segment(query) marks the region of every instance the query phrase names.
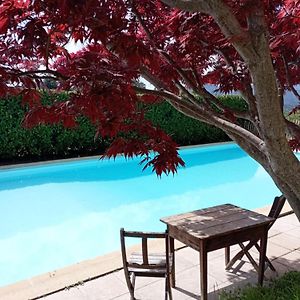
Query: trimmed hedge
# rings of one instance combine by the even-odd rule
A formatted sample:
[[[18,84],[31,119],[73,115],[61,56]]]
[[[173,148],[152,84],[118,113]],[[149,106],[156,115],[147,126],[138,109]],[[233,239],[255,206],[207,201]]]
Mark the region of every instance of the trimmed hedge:
[[[229,141],[230,139],[223,131],[217,128],[186,116],[176,110],[167,102],[163,102],[149,107],[146,115],[154,124],[162,128],[166,132],[180,145],[190,145],[220,142]],[[247,109],[247,104],[240,96],[220,96],[219,98],[225,106],[233,108],[240,111]]]
[[[11,97],[9,98],[0,100],[0,161],[5,162],[15,162],[27,160],[41,160],[57,158],[71,157],[92,154],[102,151],[108,146],[108,141],[99,138],[94,142],[95,129],[88,119],[82,116],[78,120],[79,126],[73,129],[67,129],[60,125],[40,125],[30,129],[23,128],[21,123],[28,108],[21,105],[21,101],[19,97]],[[68,98],[66,94],[52,95],[52,96],[45,94],[42,100],[44,104],[49,104],[54,100],[64,101]]]
[[[170,135],[177,144],[182,145],[188,145],[210,143],[217,142],[228,141],[229,139],[225,133],[219,129],[215,127],[206,124],[199,121],[186,116],[176,110],[167,102],[164,102],[150,107],[146,115],[155,125],[161,128]]]
[[[109,144],[109,140],[99,138],[94,142],[95,129],[88,119],[82,116],[78,120],[79,126],[73,129],[67,129],[60,125],[41,125],[30,129],[22,128],[21,123],[28,108],[21,105],[21,100],[17,97],[11,97],[9,98],[0,100],[0,161],[9,163],[27,160],[31,161],[49,159],[89,155],[103,152]],[[221,130],[185,116],[177,111],[167,103],[163,102],[155,105],[148,106],[146,114],[146,118],[150,119],[155,125],[160,127],[169,134],[180,145],[187,145],[227,141],[230,139]],[[245,104],[241,98],[236,96],[221,97],[224,104],[241,110],[245,109]],[[59,94],[43,94],[42,104],[49,104],[54,101],[65,101],[69,96],[65,93]]]

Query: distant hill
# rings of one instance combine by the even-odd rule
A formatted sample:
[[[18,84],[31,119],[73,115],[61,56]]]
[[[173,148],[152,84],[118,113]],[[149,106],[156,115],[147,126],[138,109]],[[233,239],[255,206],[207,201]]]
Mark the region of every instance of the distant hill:
[[[289,91],[287,91],[284,95],[284,107],[285,111],[289,111],[293,109],[295,106],[300,105],[300,103],[293,93]],[[219,88],[215,85],[211,85],[211,84],[205,86],[208,91],[216,95],[221,95],[222,93],[215,91]],[[296,89],[300,94],[300,85],[298,85],[297,84]],[[237,94],[239,93],[235,92],[231,94]]]
[[[284,94],[284,107],[286,111],[290,111],[291,110],[296,106],[300,105],[300,102],[292,92],[289,91]],[[298,85],[297,84],[296,89],[300,94],[300,85]]]

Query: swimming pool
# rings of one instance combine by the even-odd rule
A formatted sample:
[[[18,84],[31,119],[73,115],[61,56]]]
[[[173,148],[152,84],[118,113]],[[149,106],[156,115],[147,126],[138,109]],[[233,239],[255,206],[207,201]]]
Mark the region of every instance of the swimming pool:
[[[101,161],[97,159],[86,159],[63,163],[55,163],[4,170],[0,170],[0,286],[30,277],[119,249],[119,231],[120,227],[130,230],[162,230],[166,227],[158,220],[164,216],[228,202],[250,209],[270,204],[279,192],[266,172],[253,160],[234,144],[226,144],[185,149],[180,152],[187,166],[179,170],[177,175],[159,178],[149,170],[142,172],[138,159],[126,161],[121,157],[110,161]]]

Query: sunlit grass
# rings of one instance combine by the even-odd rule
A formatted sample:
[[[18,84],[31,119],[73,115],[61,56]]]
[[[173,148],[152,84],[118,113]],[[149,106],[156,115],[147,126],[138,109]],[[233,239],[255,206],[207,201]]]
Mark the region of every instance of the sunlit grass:
[[[257,286],[247,286],[244,288],[228,292],[223,292],[220,296],[220,300],[300,300],[300,272],[290,272],[277,279],[267,284],[263,287]]]

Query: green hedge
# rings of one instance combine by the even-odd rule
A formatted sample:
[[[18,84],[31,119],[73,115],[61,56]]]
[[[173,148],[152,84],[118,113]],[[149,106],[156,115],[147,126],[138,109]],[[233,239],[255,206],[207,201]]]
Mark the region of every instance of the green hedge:
[[[148,118],[156,125],[162,128],[166,132],[172,136],[173,140],[177,142],[180,145],[189,145],[209,143],[229,141],[229,137],[221,130],[213,126],[208,125],[199,121],[186,116],[176,110],[167,102],[163,102],[155,105],[149,106],[146,116]],[[220,96],[219,98],[225,106],[233,108],[237,110],[242,111],[247,108],[245,101],[240,96]]]
[[[17,97],[11,97],[9,98],[0,100],[0,161],[5,162],[14,162],[28,160],[38,160],[69,157],[80,156],[99,153],[103,151],[109,144],[108,140],[99,138],[94,142],[95,129],[88,119],[83,117],[78,119],[79,126],[74,129],[67,129],[60,125],[41,125],[30,129],[22,128],[21,122],[28,108],[21,105],[21,100]],[[154,105],[148,106],[146,116],[149,119],[156,125],[160,127],[168,133],[180,145],[187,145],[227,141],[230,139],[221,130],[185,116],[173,109],[168,103],[164,102]],[[241,98],[234,96],[221,97],[224,104],[239,109],[244,109],[245,105]],[[42,101],[45,104],[49,104],[54,101],[64,101],[68,98],[67,94],[44,94]]]
[[[40,125],[30,129],[22,128],[21,123],[28,108],[22,106],[20,98],[16,97],[0,100],[0,160],[3,162],[14,162],[28,160],[39,160],[68,157],[72,157],[80,155],[87,155],[102,151],[107,147],[108,142],[99,138],[94,142],[95,129],[91,124],[87,118],[81,117],[78,120],[79,126],[74,129],[67,129],[60,125]],[[43,104],[49,104],[54,100],[65,101],[67,96],[63,94],[50,96],[45,94],[43,100]]]

